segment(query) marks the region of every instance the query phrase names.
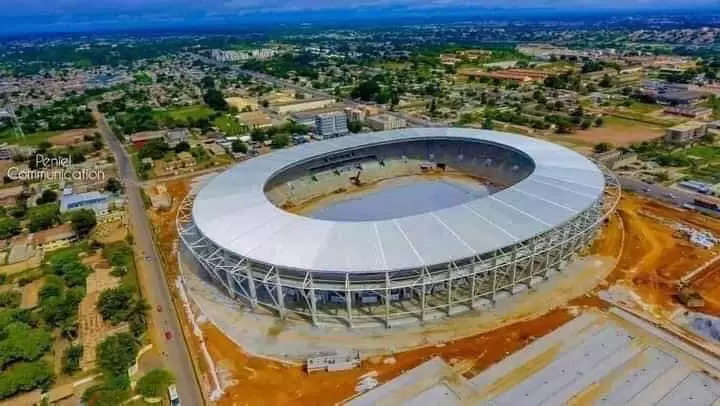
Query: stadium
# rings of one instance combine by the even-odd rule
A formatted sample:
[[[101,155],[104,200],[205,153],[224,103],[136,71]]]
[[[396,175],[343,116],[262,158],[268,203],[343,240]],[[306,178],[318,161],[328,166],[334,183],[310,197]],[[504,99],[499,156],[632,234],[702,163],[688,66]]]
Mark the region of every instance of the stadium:
[[[215,177],[181,203],[177,224],[183,250],[187,250],[211,279],[230,296],[256,309],[268,309],[281,318],[298,317],[318,325],[338,323],[352,327],[382,324],[387,327],[404,323],[418,323],[491,306],[497,301],[526,290],[563,270],[568,262],[589,245],[619,200],[620,190],[616,179],[587,158],[562,146],[532,138],[493,131],[456,128],[415,128],[340,137],[284,149],[243,162]],[[322,219],[292,211],[300,205],[330,194],[340,195],[363,185],[372,185],[382,180],[410,176],[449,176],[455,174],[482,180],[488,193],[431,210],[389,214],[365,213],[370,217]]]

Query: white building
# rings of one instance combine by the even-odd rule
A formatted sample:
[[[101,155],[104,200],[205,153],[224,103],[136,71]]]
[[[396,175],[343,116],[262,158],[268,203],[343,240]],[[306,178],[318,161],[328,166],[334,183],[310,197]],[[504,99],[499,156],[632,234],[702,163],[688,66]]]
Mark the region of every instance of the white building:
[[[333,112],[318,114],[315,118],[315,130],[316,134],[324,138],[337,137],[337,136],[346,135],[349,131],[347,123],[347,115],[343,112],[339,111],[337,112]]]
[[[376,131],[384,131],[403,128],[407,126],[406,120],[402,118],[393,115],[387,114],[381,114],[376,116],[367,118],[366,121],[369,127]]]

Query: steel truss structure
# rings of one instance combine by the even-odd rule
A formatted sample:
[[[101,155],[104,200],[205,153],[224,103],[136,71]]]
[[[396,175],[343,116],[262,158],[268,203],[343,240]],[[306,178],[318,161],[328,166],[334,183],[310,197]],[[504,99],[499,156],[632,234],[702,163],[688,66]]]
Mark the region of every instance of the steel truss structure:
[[[283,269],[267,264],[254,262],[219,247],[201,233],[193,222],[191,212],[194,195],[188,195],[179,208],[177,219],[178,233],[184,245],[207,272],[232,298],[240,300],[254,309],[260,306],[271,309],[281,318],[298,316],[317,325],[329,323],[346,325],[350,327],[382,324],[387,327],[400,323],[421,322],[490,306],[496,301],[525,290],[563,270],[568,261],[591,242],[604,222],[614,210],[620,198],[621,190],[617,177],[601,166],[606,184],[604,194],[590,208],[559,227],[520,243],[491,252],[438,266],[376,273],[329,272],[314,272],[310,270]]]

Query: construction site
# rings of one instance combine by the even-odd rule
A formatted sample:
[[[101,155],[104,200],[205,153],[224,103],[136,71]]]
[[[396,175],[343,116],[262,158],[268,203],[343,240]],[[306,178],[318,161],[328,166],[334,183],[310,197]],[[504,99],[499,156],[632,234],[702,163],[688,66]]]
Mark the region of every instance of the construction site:
[[[542,284],[494,312],[479,312],[428,324],[422,328],[351,334],[341,328],[323,337],[322,345],[339,353],[353,349],[359,351],[361,360],[357,367],[341,371],[308,373],[304,360],[313,351],[319,351],[318,336],[310,330],[295,329],[280,320],[260,322],[261,316],[238,311],[242,324],[233,333],[213,323],[201,308],[212,309],[205,303],[183,303],[188,283],[175,285],[179,273],[176,213],[182,200],[196,184],[185,178],[166,183],[165,188],[172,201],[169,208],[162,210],[149,209],[149,213],[178,308],[189,308],[182,320],[187,339],[191,346],[204,390],[216,394],[215,403],[222,405],[260,404],[273,405],[294,403],[317,404],[341,403],[369,389],[391,380],[437,356],[468,380],[481,375],[484,371],[583,314],[600,314],[605,320],[613,309],[621,309],[694,346],[710,358],[717,353],[717,346],[694,327],[709,326],[708,322],[682,323],[683,314],[720,316],[720,263],[715,260],[719,248],[706,248],[689,241],[688,230],[720,236],[720,221],[698,213],[668,206],[630,194],[624,194],[616,211],[603,227],[600,234],[572,268],[550,285]],[[287,349],[284,356],[277,351],[283,348]],[[242,341],[243,332],[250,338]],[[549,365],[554,358],[543,361]]]

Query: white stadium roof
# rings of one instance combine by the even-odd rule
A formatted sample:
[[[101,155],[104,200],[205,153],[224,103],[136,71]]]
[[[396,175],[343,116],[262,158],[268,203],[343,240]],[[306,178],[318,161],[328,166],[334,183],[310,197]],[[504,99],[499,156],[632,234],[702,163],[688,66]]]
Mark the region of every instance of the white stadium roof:
[[[591,207],[602,195],[605,184],[603,175],[599,168],[585,157],[562,146],[528,137],[492,131],[456,128],[415,128],[340,137],[320,142],[310,143],[260,156],[237,165],[212,179],[196,196],[192,212],[194,223],[205,236],[220,247],[254,261],[283,268],[327,272],[372,272],[420,268],[468,258],[521,242],[560,226]],[[293,214],[276,207],[265,195],[264,186],[271,177],[296,163],[326,154],[373,145],[424,139],[443,139],[487,142],[504,145],[523,152],[534,162],[535,169],[529,176],[517,183],[492,195],[452,207],[402,218],[375,221],[341,222],[316,219]]]

